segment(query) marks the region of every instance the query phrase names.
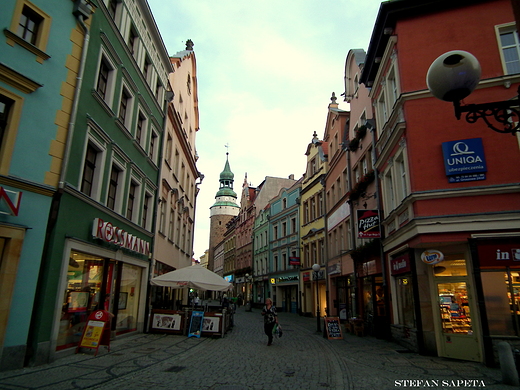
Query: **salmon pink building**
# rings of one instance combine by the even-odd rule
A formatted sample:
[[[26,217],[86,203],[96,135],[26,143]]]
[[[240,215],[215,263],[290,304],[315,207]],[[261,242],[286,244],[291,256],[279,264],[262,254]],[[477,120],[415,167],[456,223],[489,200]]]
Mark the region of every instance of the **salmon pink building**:
[[[474,55],[481,64],[482,74],[477,88],[462,104],[502,101],[514,98],[520,81],[520,50],[513,9],[509,0],[467,1],[403,1],[382,2],[372,35],[360,81],[370,89],[377,135],[375,167],[379,175],[381,188],[384,266],[382,272],[391,297],[390,326],[392,337],[408,348],[422,353],[492,364],[496,361],[496,343],[506,340],[513,346],[520,346],[520,154],[518,135],[501,134],[489,129],[482,119],[470,124],[463,117],[457,121],[452,104],[434,98],[426,86],[426,75],[431,63],[442,54],[454,50],[464,50]]]

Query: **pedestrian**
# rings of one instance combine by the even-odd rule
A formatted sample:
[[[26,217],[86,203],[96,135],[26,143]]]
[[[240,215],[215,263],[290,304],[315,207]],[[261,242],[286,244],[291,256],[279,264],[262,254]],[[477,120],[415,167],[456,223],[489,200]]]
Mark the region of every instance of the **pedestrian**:
[[[264,318],[264,331],[268,338],[268,346],[271,346],[273,341],[273,330],[274,326],[278,323],[278,319],[276,309],[271,298],[266,298],[265,305],[261,313]]]

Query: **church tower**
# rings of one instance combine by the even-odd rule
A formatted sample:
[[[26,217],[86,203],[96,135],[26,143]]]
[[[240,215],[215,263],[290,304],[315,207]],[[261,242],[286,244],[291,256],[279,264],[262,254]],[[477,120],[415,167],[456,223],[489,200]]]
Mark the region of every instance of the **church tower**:
[[[226,225],[231,219],[239,214],[240,208],[236,202],[237,200],[237,195],[233,190],[234,175],[230,168],[228,156],[230,154],[226,152],[226,161],[224,169],[219,176],[220,187],[215,197],[216,201],[210,208],[210,232],[208,258],[208,269],[214,270],[214,248],[224,237],[226,230]]]

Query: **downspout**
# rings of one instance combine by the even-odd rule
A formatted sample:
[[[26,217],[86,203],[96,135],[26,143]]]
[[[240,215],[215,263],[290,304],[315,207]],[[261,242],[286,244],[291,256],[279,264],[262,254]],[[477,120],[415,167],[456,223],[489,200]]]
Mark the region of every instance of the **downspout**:
[[[352,308],[352,317],[355,318],[357,317],[358,297],[357,292],[358,288],[357,283],[357,265],[355,259],[351,256],[353,264],[352,285],[354,296],[354,300]],[[356,228],[354,218],[354,210],[352,200],[351,202],[350,197],[348,201],[349,205],[350,217],[351,235],[351,239],[352,245],[351,252],[357,249],[355,229]],[[348,186],[348,192],[350,193],[352,190],[352,180],[351,163],[351,159],[349,145],[350,143],[348,139],[344,144],[344,149],[346,153],[347,164]]]
[[[77,82],[74,94],[73,103],[68,129],[64,155],[61,168],[59,186],[60,193],[65,187],[65,183],[72,142],[75,128],[75,123],[79,104],[79,100],[83,79],[90,37],[90,33],[88,28],[83,21],[89,17],[92,12],[92,6],[88,5],[82,9],[88,9],[89,14],[82,12],[73,12],[84,33],[83,46],[77,77],[76,78]],[[83,0],[76,0],[75,5],[83,2]]]

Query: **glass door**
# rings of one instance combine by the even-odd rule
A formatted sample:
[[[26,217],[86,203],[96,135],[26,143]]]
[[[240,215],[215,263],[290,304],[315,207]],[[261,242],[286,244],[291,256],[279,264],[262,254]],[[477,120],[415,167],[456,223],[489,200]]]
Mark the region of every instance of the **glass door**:
[[[463,280],[448,280],[436,283],[438,304],[438,314],[440,318],[441,328],[441,336],[440,355],[446,357],[465,360],[477,361],[481,361],[481,357],[479,341],[472,320],[472,304],[468,289],[467,282]]]

